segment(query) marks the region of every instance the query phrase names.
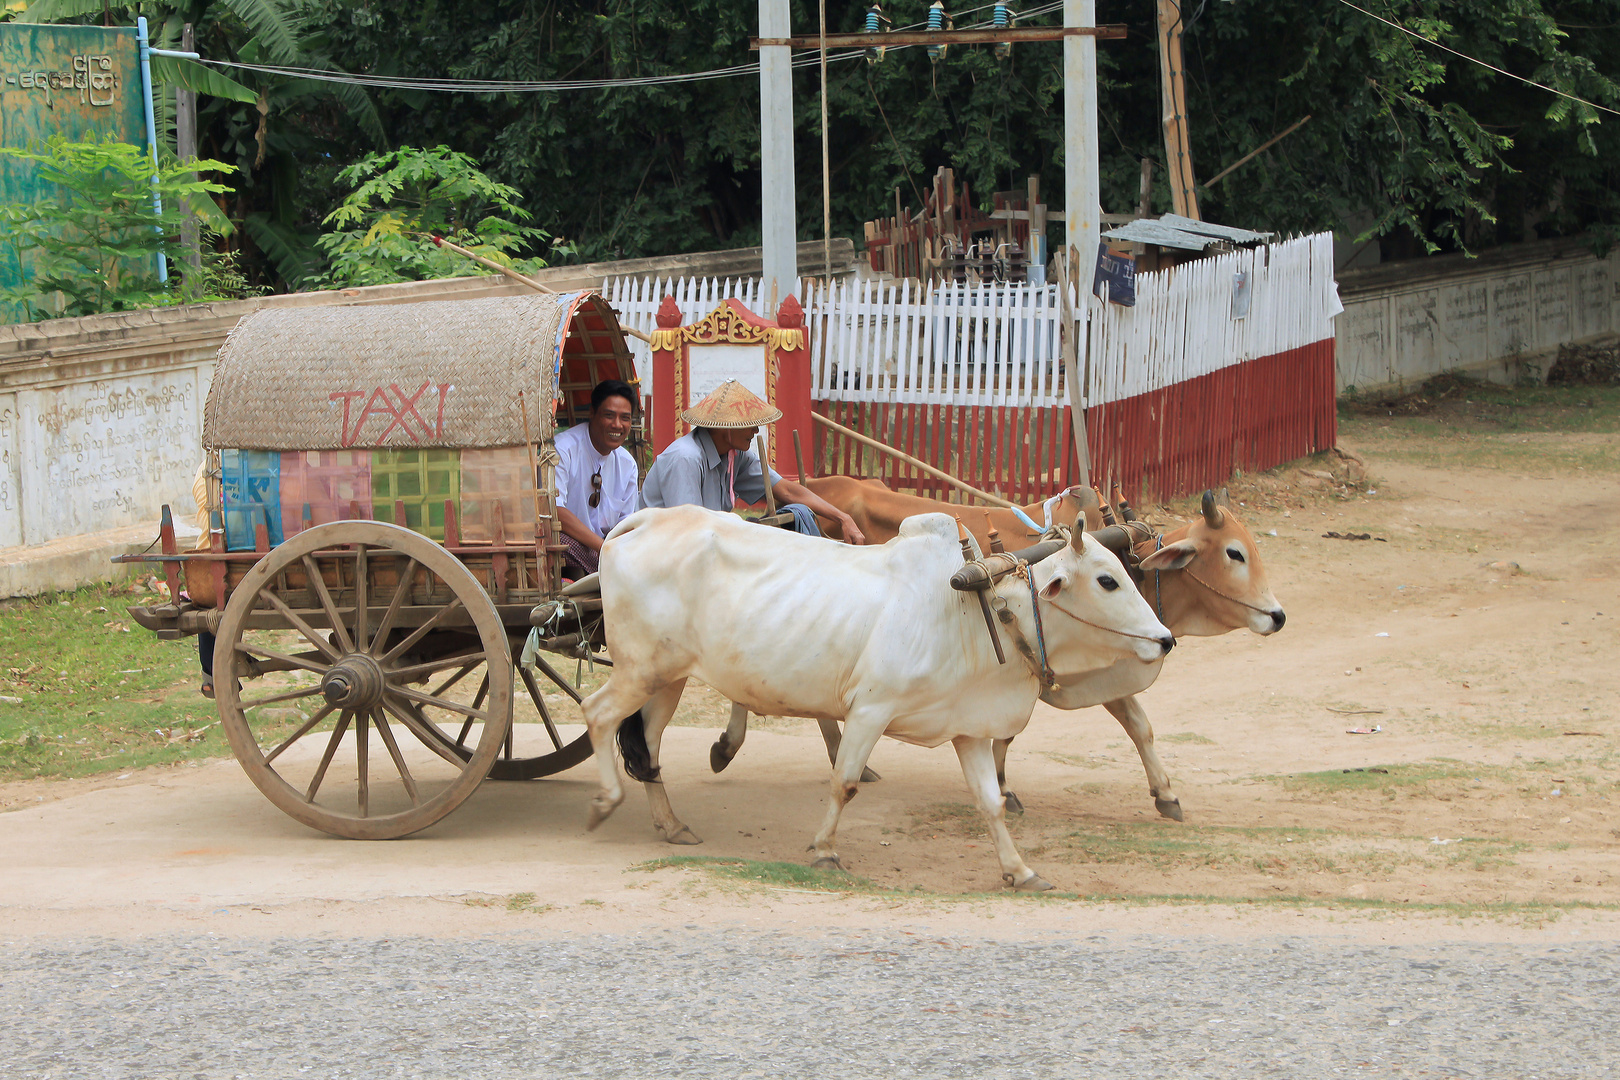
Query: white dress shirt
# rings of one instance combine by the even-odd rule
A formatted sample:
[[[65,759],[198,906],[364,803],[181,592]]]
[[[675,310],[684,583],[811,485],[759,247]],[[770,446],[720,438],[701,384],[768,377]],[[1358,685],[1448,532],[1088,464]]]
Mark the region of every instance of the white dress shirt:
[[[590,437],[588,424],[582,423],[558,433],[554,441],[560,460],[556,473],[558,505],[568,509],[597,535],[604,537],[616,525],[636,509],[638,471],[635,461],[622,446],[605,455],[598,453]],[[599,472],[601,476],[601,499],[594,509],[588,504],[593,491],[592,477]]]

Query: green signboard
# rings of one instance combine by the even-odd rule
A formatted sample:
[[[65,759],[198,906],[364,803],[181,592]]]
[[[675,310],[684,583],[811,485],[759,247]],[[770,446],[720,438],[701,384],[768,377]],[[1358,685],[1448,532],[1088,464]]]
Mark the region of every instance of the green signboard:
[[[10,22],[0,24],[0,146],[42,150],[48,138],[59,134],[73,141],[109,136],[144,147],[146,140],[136,29],[34,24]],[[43,195],[32,163],[0,155],[0,203],[33,203]],[[0,236],[0,289],[22,284],[31,268]]]

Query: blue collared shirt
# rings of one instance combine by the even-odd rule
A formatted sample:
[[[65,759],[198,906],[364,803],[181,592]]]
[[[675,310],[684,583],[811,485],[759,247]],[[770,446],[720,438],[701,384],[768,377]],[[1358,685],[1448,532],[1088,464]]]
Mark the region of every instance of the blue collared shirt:
[[[675,440],[660,454],[644,480],[638,506],[660,508],[684,505],[697,505],[723,512],[731,512],[734,507],[726,501],[727,475],[726,457],[718,452],[707,429],[697,429]],[[732,488],[737,499],[749,504],[760,503],[766,496],[759,457],[753,448],[737,452]],[[772,488],[783,478],[772,469],[769,473]]]

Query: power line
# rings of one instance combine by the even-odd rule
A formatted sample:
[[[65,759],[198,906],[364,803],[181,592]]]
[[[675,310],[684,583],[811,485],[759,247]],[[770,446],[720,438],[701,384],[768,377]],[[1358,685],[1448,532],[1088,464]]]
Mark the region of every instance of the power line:
[[[758,74],[759,61],[707,71],[640,77],[540,81],[421,78],[359,74],[304,67],[252,64],[233,61],[202,59],[201,63],[216,67],[366,88],[468,93],[531,93],[645,87],[698,82]],[[1059,10],[1062,2],[1045,4],[1020,14],[1020,21]],[[818,55],[807,53],[791,62],[793,68],[804,68],[820,64]],[[827,55],[828,63],[850,60],[865,55],[862,49]],[[985,4],[960,12],[965,16],[995,5]],[[918,23],[900,29],[915,29],[926,25]],[[899,51],[911,46],[894,46],[891,51]]]
[[[1400,24],[1366,10],[1347,0],[1338,0],[1342,4],[1391,27],[1458,57],[1518,81],[1592,108],[1620,116],[1620,110],[1592,102],[1508,71],[1428,38]]]

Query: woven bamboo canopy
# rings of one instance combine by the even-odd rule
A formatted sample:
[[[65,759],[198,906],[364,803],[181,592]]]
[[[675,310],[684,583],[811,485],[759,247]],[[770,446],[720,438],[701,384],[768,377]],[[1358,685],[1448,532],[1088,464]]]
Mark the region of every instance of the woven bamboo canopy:
[[[205,409],[204,442],[206,448],[283,451],[381,447],[470,449],[514,446],[551,439],[559,403],[567,420],[576,409],[569,397],[558,400],[559,374],[564,357],[612,361],[611,368],[630,370],[630,355],[614,313],[596,292],[401,304],[261,310],[242,319],[221,348]]]

